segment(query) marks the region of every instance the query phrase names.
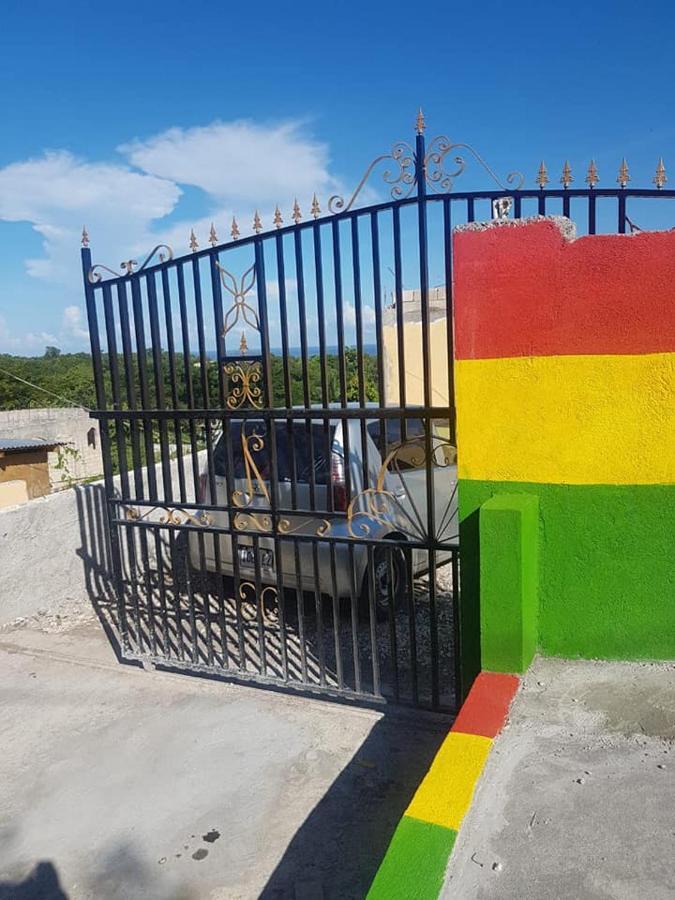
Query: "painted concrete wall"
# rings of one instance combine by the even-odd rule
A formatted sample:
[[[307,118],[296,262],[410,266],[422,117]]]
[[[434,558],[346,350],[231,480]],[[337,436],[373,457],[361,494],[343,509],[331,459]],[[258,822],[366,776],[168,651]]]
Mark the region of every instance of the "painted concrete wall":
[[[0,482],[0,508],[14,505],[25,502],[29,499],[25,480],[9,480]]]
[[[675,231],[575,238],[569,222],[549,219],[470,226],[455,232],[455,311],[460,499],[466,603],[477,597],[480,563],[478,542],[480,505],[500,493],[535,493],[539,502],[539,646],[543,653],[596,658],[674,658],[675,649]]]

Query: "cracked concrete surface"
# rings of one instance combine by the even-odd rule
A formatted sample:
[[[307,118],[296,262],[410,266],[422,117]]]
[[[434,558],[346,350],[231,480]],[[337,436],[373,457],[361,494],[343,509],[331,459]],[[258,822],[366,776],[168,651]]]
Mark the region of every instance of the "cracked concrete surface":
[[[675,664],[650,664],[551,659],[536,659],[512,707],[509,723],[495,743],[469,813],[465,819],[450,862],[442,897],[460,900],[660,900],[673,900],[675,891]]]

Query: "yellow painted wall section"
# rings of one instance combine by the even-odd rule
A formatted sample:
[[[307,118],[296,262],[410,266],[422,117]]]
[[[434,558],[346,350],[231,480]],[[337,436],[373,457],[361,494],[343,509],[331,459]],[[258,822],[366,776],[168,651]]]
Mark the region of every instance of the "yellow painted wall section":
[[[464,479],[577,484],[675,484],[675,353],[613,356],[603,355],[527,357],[455,361],[458,412],[459,476]]]

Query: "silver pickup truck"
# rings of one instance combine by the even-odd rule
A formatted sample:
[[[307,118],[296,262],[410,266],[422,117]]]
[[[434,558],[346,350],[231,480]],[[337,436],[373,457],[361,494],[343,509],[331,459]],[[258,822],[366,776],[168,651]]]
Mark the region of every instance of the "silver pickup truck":
[[[427,477],[433,480],[434,532],[438,541],[452,543],[457,539],[456,450],[433,426],[430,441],[432,463],[427,465],[427,441],[422,418],[405,418],[405,440],[401,437],[401,419],[365,419],[365,440],[360,419],[309,420],[275,420],[276,498],[276,530],[280,560],[276,559],[271,508],[270,435],[263,420],[231,420],[228,433],[219,435],[213,451],[214,498],[207,465],[201,473],[198,502],[214,506],[229,506],[233,511],[213,510],[208,513],[212,525],[236,533],[243,531],[261,535],[255,541],[250,534],[237,535],[237,548],[240,578],[253,582],[257,563],[261,584],[276,585],[279,562],[283,587],[314,591],[317,580],[322,594],[348,597],[353,589],[361,597],[368,587],[368,550],[358,539],[376,540],[372,557],[376,602],[385,604],[393,587],[395,597],[406,575],[405,544],[409,541],[425,542],[429,526],[427,508]],[[233,576],[233,542],[230,534],[218,534],[220,565],[216,565],[214,539],[201,540],[193,530],[189,539],[191,565]],[[429,552],[414,548],[410,557],[414,577],[429,570]],[[436,551],[435,566],[448,562],[449,552]],[[319,536],[317,542],[291,540],[292,535]],[[330,538],[352,538],[352,548]],[[348,449],[349,478],[346,471],[345,445]],[[318,551],[315,570],[313,543]],[[227,472],[232,479],[229,498]]]

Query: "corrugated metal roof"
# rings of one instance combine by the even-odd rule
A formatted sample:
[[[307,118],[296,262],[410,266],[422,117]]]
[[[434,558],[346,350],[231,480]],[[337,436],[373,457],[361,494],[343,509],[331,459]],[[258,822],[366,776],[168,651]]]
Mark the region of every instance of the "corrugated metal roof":
[[[16,439],[10,438],[5,438],[0,436],[0,452],[16,452],[26,450],[46,449],[63,445],[64,441],[59,441],[36,438],[35,439],[25,438],[20,438]]]

